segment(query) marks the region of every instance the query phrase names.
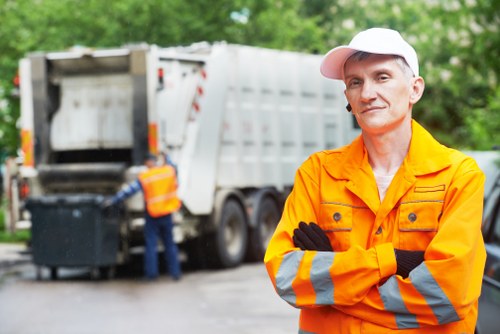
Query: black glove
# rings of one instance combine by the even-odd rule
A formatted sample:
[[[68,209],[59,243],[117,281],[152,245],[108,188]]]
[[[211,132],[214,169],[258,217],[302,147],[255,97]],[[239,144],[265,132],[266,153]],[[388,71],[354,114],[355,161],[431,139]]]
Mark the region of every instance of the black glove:
[[[329,239],[323,230],[316,224],[312,222],[309,225],[304,222],[299,222],[299,228],[295,229],[294,232],[293,239],[295,247],[298,247],[302,250],[329,251],[333,253],[333,249],[330,243]]]
[[[407,278],[410,272],[414,269],[424,261],[424,251],[412,251],[395,249],[395,252],[397,264],[397,270],[396,274],[402,276],[403,278]]]

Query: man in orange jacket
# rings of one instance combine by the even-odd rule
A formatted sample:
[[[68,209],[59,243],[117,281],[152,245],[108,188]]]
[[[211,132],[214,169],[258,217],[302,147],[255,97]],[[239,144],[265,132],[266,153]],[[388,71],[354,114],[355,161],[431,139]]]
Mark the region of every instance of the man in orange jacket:
[[[158,262],[157,243],[159,237],[164,244],[166,261],[169,274],[176,280],[181,279],[181,270],[178,255],[178,249],[173,239],[173,224],[171,214],[180,208],[181,203],[177,195],[177,180],[175,168],[171,165],[167,163],[160,166],[156,165],[156,156],[150,153],[145,160],[145,164],[148,169],[140,174],[137,180],[129,184],[105,204],[108,205],[113,205],[125,199],[142,190],[144,197],[146,210],[144,231],[145,245],[144,266],[145,276],[147,280],[152,280],[158,277]]]
[[[353,112],[363,133],[346,147],[315,153],[298,169],[293,190],[287,200],[281,220],[269,244],[264,261],[277,293],[290,304],[301,309],[298,333],[474,333],[485,258],[485,250],[481,232],[484,176],[473,159],[440,144],[412,118],[412,107],[422,96],[424,87],[415,50],[393,29],[372,28],[357,34],[348,45],[334,48],[324,57],[320,70],[325,77],[344,81],[348,110]]]

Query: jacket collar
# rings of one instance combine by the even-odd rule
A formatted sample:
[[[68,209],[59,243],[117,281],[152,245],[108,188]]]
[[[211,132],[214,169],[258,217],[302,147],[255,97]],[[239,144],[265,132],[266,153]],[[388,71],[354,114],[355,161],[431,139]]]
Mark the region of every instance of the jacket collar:
[[[412,122],[412,129],[413,133],[409,151],[405,160],[408,167],[412,170],[414,175],[424,175],[437,172],[449,167],[452,163],[449,153],[449,149],[435,140],[433,136],[418,123],[414,119]]]
[[[451,161],[447,152],[447,148],[435,140],[430,133],[414,120],[412,120],[412,136],[409,151],[403,163],[410,173],[416,176],[430,174],[445,169],[451,165]],[[326,159],[324,167],[331,176],[338,179],[353,179],[354,175],[360,172],[365,173],[371,173],[371,168],[368,162],[368,155],[361,134],[348,146],[344,148],[342,154],[329,154]],[[342,169],[337,167],[342,165]]]

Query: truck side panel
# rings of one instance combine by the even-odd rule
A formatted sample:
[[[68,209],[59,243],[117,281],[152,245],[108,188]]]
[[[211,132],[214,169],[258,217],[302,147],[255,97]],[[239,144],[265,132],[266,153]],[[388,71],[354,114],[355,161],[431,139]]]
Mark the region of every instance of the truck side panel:
[[[221,50],[214,50],[210,60],[206,65],[205,69],[207,78],[203,86],[204,94],[198,97],[198,110],[191,110],[192,120],[187,124],[185,136],[186,140],[182,150],[182,157],[179,166],[180,181],[179,194],[185,206],[195,215],[205,215],[212,212],[215,191],[217,183],[218,158],[220,153],[220,138],[223,125],[222,120],[224,116],[227,90],[227,64],[231,61],[226,53]]]
[[[132,76],[133,94],[133,137],[132,164],[135,165],[142,165],[144,161],[145,155],[149,151],[148,132],[148,92],[149,90],[147,76],[147,50],[141,49],[137,49],[135,50],[131,50],[130,57],[130,72]]]
[[[50,143],[50,123],[47,121],[52,110],[53,106],[50,102],[47,62],[44,56],[39,55],[31,58],[31,70],[33,106],[34,128],[34,156],[35,165],[49,163]]]
[[[217,189],[227,188],[240,189],[255,189],[263,187],[272,187],[281,191],[292,185],[296,169],[312,152],[344,145],[359,134],[345,109],[345,99],[342,86],[322,78],[318,69],[321,60],[319,56],[236,45],[215,44],[207,54],[204,68],[206,75],[198,84],[203,94],[194,95],[192,107],[184,103],[182,107],[188,106],[190,116],[184,128],[175,122],[177,141],[183,143],[178,149],[180,181],[180,195],[187,209],[195,215],[207,215],[212,212],[214,195]],[[180,118],[171,114],[185,112],[171,109],[166,111],[167,121]],[[182,105],[168,99],[167,106]]]
[[[351,139],[358,133],[349,121],[341,85],[333,85],[322,78],[318,71],[321,57],[295,53],[239,46],[228,49],[231,56],[228,91],[226,100],[217,183],[217,187],[234,187],[238,188],[272,186],[282,190],[284,186],[292,186],[296,168],[313,152],[346,144]]]

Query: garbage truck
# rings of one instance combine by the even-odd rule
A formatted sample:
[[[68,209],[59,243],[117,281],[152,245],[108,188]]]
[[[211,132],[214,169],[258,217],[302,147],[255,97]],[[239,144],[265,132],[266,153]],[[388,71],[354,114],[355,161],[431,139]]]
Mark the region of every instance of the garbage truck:
[[[146,44],[130,45],[109,49],[72,48],[64,51],[31,53],[20,61],[21,136],[23,164],[20,168],[19,177],[25,189],[23,203],[28,199],[48,200],[51,205],[65,205],[65,197],[70,199],[71,208],[78,207],[78,195],[87,206],[94,201],[87,196],[110,196],[134,179],[144,170],[143,161],[147,153],[167,155],[176,166],[178,173],[178,193],[183,207],[173,215],[175,240],[190,260],[223,268],[237,266],[243,261],[262,259],[267,244],[279,220],[284,201],[292,188],[296,169],[312,152],[339,147],[351,141],[360,131],[352,115],[347,112],[343,84],[322,78],[319,72],[321,56],[317,55],[217,42],[168,47]],[[117,234],[119,241],[116,264],[126,262],[130,253],[142,247],[141,230],[144,223],[144,202],[140,192],[125,202]],[[29,222],[33,218],[25,206],[19,205],[20,221]],[[57,215],[51,211],[49,219],[58,220]],[[57,243],[57,238],[52,238],[50,243]]]

